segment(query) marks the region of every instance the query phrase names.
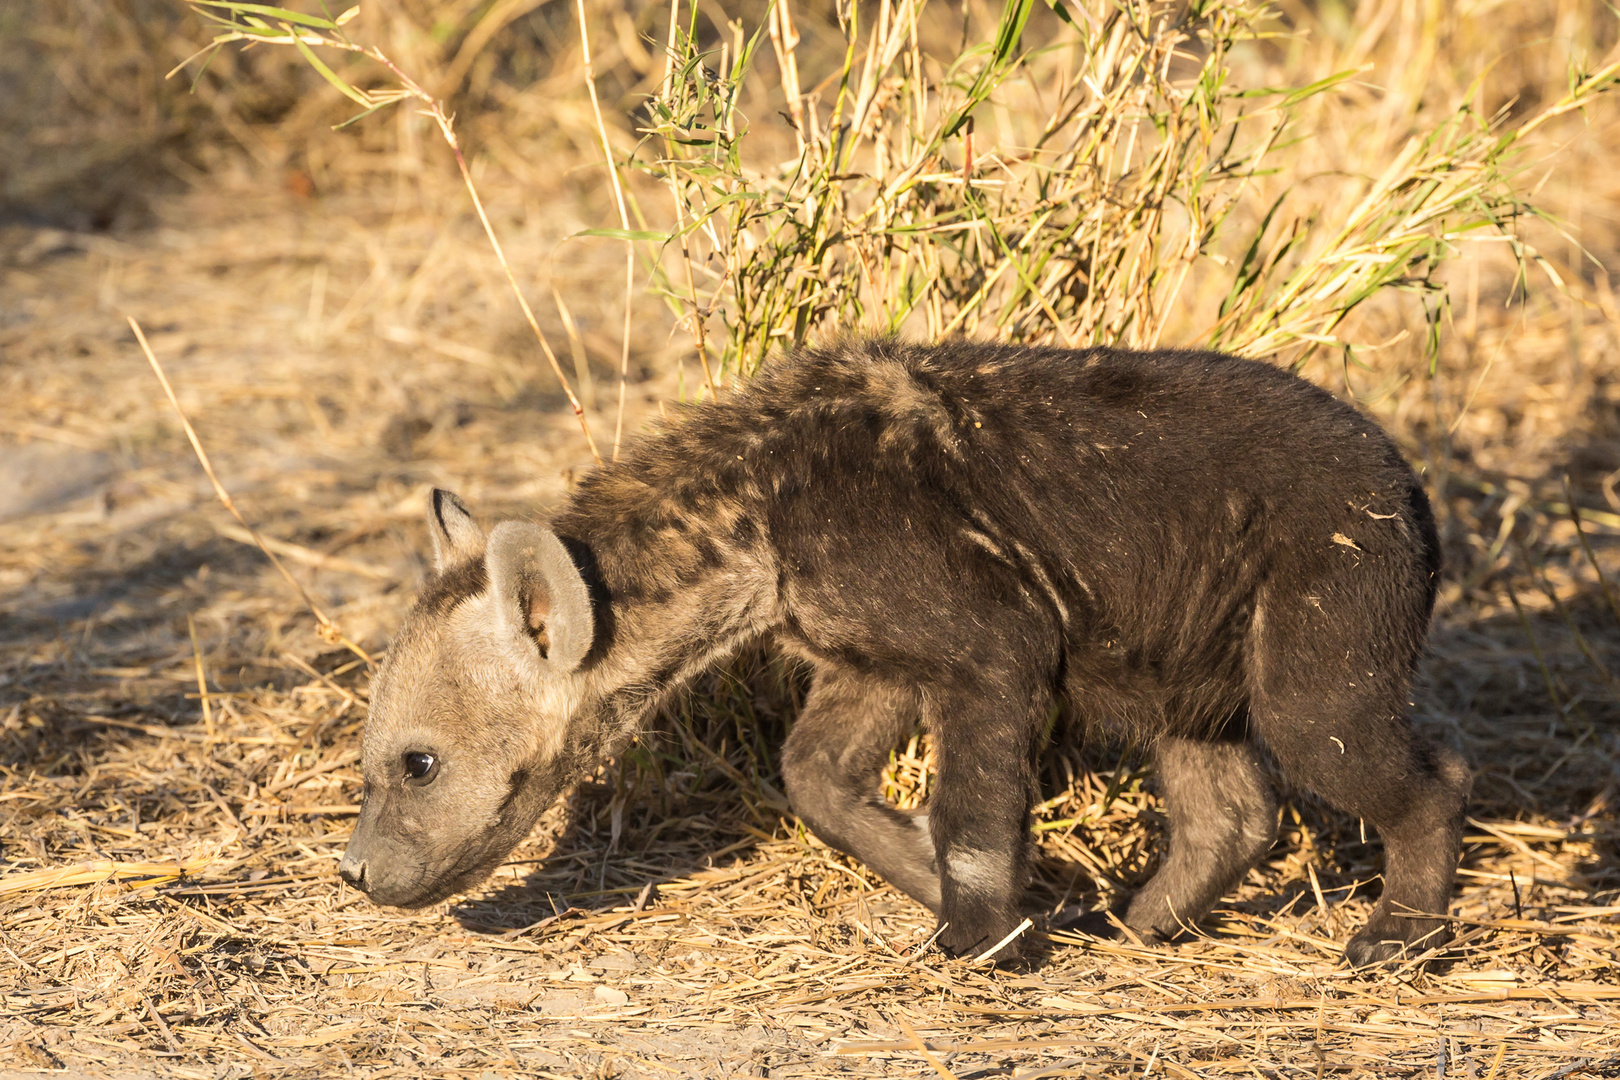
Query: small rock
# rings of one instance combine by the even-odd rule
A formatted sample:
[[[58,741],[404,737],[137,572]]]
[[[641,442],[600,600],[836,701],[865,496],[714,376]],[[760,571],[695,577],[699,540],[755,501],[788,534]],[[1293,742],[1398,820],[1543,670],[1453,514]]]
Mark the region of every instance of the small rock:
[[[604,985],[598,985],[593,992],[594,999],[602,1004],[617,1005],[624,1005],[629,1003],[629,995],[623,991]]]

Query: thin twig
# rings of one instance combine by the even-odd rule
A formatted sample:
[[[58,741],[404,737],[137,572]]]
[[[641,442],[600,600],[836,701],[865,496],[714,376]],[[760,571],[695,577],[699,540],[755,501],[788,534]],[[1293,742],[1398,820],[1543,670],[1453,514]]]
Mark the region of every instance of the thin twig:
[[[897,1014],[894,1019],[911,1041],[915,1049],[935,1072],[945,1080],[957,1080],[956,1076],[929,1049],[926,1043],[915,1029],[904,1017]]]
[[[1577,504],[1567,473],[1562,479],[1570,518],[1574,525],[1583,553],[1595,572],[1603,595],[1608,606],[1618,625],[1620,625],[1620,607],[1617,603],[1606,574],[1598,561],[1585,532],[1581,511]]]
[[[590,431],[583,407],[566,379],[556,355],[538,324],[537,318],[518,284],[479,196],[450,121],[439,102],[429,98],[429,112],[452,151],[478,217],[510,287],[530,328],[541,348],[576,417],[594,460],[600,465],[602,459]]]
[[[989,959],[1032,926],[1032,920],[1026,917],[1021,923],[994,945],[972,959],[971,963],[976,965]]]
[[[220,502],[252,538],[254,543],[294,590],[315,618],[321,638],[333,644],[340,644],[365,661],[368,667],[373,666],[372,658],[365,650],[345,636],[268,546],[240,512],[231,496],[218,478],[198,436],[180,404],[161,365],[155,356],[140,326],[133,316],[126,316],[128,323],[135,335],[142,351],[160,382],[180,421],[194,451]]]
[[[216,735],[203,662],[193,617],[188,613],[187,618],[188,631],[193,650],[197,683],[202,714],[207,735],[210,740],[215,739]]]
[[[516,278],[482,202],[452,122],[441,101],[429,93],[376,46],[364,46],[344,38],[328,37],[283,21],[278,34],[237,30],[215,37],[216,46],[231,40],[296,45],[312,64],[317,63],[308,46],[319,45],[367,57],[387,69],[399,83],[399,91],[368,92],[349,86],[328,70],[321,73],[351,99],[372,110],[408,97],[420,101],[453,155],[477,215],[514,296],[578,422],[595,462],[602,462],[582,406],[571,387]]]
[[[590,49],[586,12],[583,0],[576,0],[582,49],[584,76],[622,228],[627,234],[631,228],[623,190],[600,106]],[[626,236],[626,277],[619,389],[611,459],[618,460],[622,439],[627,387],[632,318],[635,260],[634,240]]]

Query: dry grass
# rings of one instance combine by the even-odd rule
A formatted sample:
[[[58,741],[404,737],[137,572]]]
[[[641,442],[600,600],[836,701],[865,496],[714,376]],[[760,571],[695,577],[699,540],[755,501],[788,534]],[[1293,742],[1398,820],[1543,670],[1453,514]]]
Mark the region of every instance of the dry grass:
[[[121,317],[138,316],[228,490],[334,622],[371,653],[382,651],[420,573],[426,489],[448,484],[491,516],[553,503],[591,458],[428,122],[406,116],[323,135],[346,112],[293,65],[250,54],[202,85],[203,104],[290,87],[258,123],[210,106],[194,137],[144,158],[168,180],[134,185],[119,204],[142,208],[108,233],[91,231],[93,199],[52,210],[13,164],[7,199],[33,209],[0,225],[0,652],[0,1070],[98,1076],[399,1075],[1423,1076],[1544,1079],[1620,1073],[1619,620],[1605,596],[1620,569],[1620,315],[1608,278],[1551,231],[1531,238],[1570,293],[1533,278],[1528,298],[1507,303],[1515,270],[1498,252],[1463,250],[1431,378],[1421,335],[1307,371],[1380,415],[1424,468],[1442,515],[1450,571],[1415,711],[1427,731],[1459,746],[1479,770],[1456,907],[1462,942],[1431,968],[1366,978],[1342,969],[1339,948],[1376,896],[1378,852],[1347,819],[1295,796],[1278,845],[1194,939],[1156,950],[1031,930],[1040,963],[1013,973],[945,963],[927,950],[927,913],[800,831],[778,792],[775,753],[801,692],[794,674],[751,656],[704,680],[633,752],[578,789],[485,889],[423,914],[377,910],[333,874],[354,811],[366,665],[322,640],[314,620],[221,511]],[[447,44],[420,34],[433,5],[391,4],[389,52],[428,77],[455,76],[471,166],[516,273],[553,342],[571,340],[551,288],[572,313],[594,431],[612,427],[622,343],[622,248],[564,236],[615,221],[567,5],[554,1],[518,18],[461,60],[478,22],[515,5],[440,4]],[[1476,103],[1487,116],[1516,95],[1526,116],[1564,92],[1558,51],[1613,41],[1598,12],[1566,0],[1487,7],[1367,3],[1354,33],[1333,3],[1284,13],[1312,23],[1312,38],[1245,54],[1251,78],[1313,79],[1361,47],[1381,65],[1312,118],[1314,190],[1400,146],[1417,99],[1449,111],[1479,59],[1512,47]],[[1160,819],[1141,764],[1115,747],[1086,746],[1048,762],[1031,913],[1102,901],[1151,872]],[[1616,258],[1614,107],[1602,103],[1537,144],[1565,155],[1526,177],[1605,263]],[[138,5],[43,5],[34,40],[64,86],[140,66],[112,23],[150,15]],[[627,428],[694,383],[689,337],[637,299]],[[662,75],[635,32],[663,34],[667,9],[624,9],[590,29],[607,114]],[[25,139],[55,125],[90,147],[146,106],[136,94],[81,131],[39,89]],[[1414,327],[1412,308],[1372,305],[1344,330],[1376,344]],[[897,753],[891,794],[906,803],[926,795],[926,745]],[[96,21],[102,64],[53,31]],[[801,12],[807,57],[837,35]],[[552,50],[519,72],[524,40]],[[1590,558],[1565,506],[1579,505]]]
[[[1620,75],[1620,55],[1595,68],[1573,61],[1567,92],[1524,114],[1482,112],[1481,85],[1446,100],[1397,92],[1353,120],[1354,150],[1308,134],[1326,115],[1344,116],[1343,99],[1369,65],[1354,47],[1327,50],[1313,66],[1272,65],[1258,86],[1238,73],[1274,37],[1302,39],[1267,6],[1217,0],[1186,7],[1143,0],[1076,8],[1069,27],[1033,19],[1035,0],[1009,0],[997,19],[942,47],[940,22],[911,0],[888,0],[863,15],[857,6],[841,14],[846,46],[837,62],[814,67],[787,6],[773,6],[767,26],[733,25],[733,41],[705,48],[695,6],[685,28],[672,12],[665,79],[648,105],[647,140],[631,160],[665,180],[676,205],[667,231],[636,234],[680,255],[656,265],[654,281],[692,331],[707,373],[710,338],[719,370],[751,374],[771,351],[859,325],[932,338],[949,335],[1058,345],[1196,343],[1297,365],[1322,347],[1348,353],[1363,342],[1345,320],[1391,290],[1420,294],[1435,329],[1445,302],[1439,267],[1471,239],[1505,242],[1531,261],[1519,219],[1535,215],[1515,177],[1520,150],[1542,130],[1595,102]],[[774,86],[760,75],[767,30],[777,65]]]

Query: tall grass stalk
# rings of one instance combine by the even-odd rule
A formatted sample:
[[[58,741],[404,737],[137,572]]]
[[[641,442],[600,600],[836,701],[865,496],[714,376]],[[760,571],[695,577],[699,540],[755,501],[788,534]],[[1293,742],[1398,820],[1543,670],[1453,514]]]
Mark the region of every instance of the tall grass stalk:
[[[340,645],[353,653],[370,668],[374,660],[361,646],[346,636],[278,557],[272,548],[249,523],[217,475],[199,437],[179,401],[140,324],[132,315],[126,321],[174,410],[201,466],[220,502],[235,519],[254,544],[296,593],[315,619],[320,637],[329,643]],[[206,683],[200,678],[201,668],[199,659],[199,688],[203,695],[205,715],[209,719],[206,702]],[[192,638],[195,649],[195,633],[193,629]]]
[[[648,104],[644,143],[629,162],[660,178],[675,202],[665,230],[638,233],[662,251],[654,283],[692,334],[699,357],[731,376],[749,376],[773,349],[852,328],[1038,343],[1155,347],[1172,327],[1179,338],[1244,355],[1301,359],[1318,346],[1350,350],[1345,317],[1385,289],[1413,290],[1425,297],[1432,359],[1446,296],[1435,272],[1463,240],[1490,235],[1511,245],[1523,262],[1534,257],[1515,227],[1532,209],[1515,186],[1515,156],[1527,135],[1558,115],[1587,106],[1615,82],[1620,63],[1572,75],[1566,97],[1519,123],[1464,105],[1412,138],[1349,206],[1298,215],[1283,192],[1259,213],[1233,214],[1264,178],[1297,160],[1303,106],[1357,77],[1351,68],[1298,88],[1245,88],[1234,74],[1234,54],[1276,29],[1272,11],[1248,0],[1204,0],[1188,5],[1122,0],[1055,7],[1064,22],[1038,46],[1025,40],[1035,0],[1006,0],[992,39],[952,55],[933,55],[921,45],[922,0],[838,6],[845,47],[836,69],[804,79],[790,0],[775,0],[763,24],[717,51],[701,46],[696,5],[670,20],[669,75]],[[1199,325],[1188,325],[1184,288],[1192,275],[1222,298]],[[782,101],[793,150],[762,116],[745,114],[745,99]],[[760,62],[767,38],[774,57],[774,87]]]
[[[1356,340],[1345,319],[1375,296],[1399,289],[1421,296],[1431,364],[1449,301],[1438,269],[1470,239],[1505,242],[1524,268],[1538,261],[1556,284],[1559,276],[1525,241],[1518,226],[1538,214],[1516,183],[1528,137],[1557,117],[1590,106],[1620,78],[1620,59],[1571,74],[1563,97],[1528,117],[1479,111],[1479,81],[1436,119],[1412,124],[1410,138],[1349,199],[1295,199],[1312,133],[1306,125],[1368,68],[1354,65],[1302,86],[1246,87],[1238,77],[1241,56],[1279,33],[1276,13],[1260,0],[1115,0],[1006,2],[985,42],[934,48],[939,20],[923,21],[927,0],[836,5],[842,47],[826,72],[804,56],[791,0],[774,0],[753,29],[733,21],[717,49],[702,40],[697,5],[671,0],[664,76],[647,101],[641,142],[618,163],[595,89],[583,3],[576,4],[598,136],[609,160],[619,224],[586,232],[642,246],[653,287],[691,334],[706,389],[753,373],[772,350],[853,329],[1068,345],[1157,346],[1166,340],[1298,363],[1323,346],[1350,355]],[[585,415],[501,252],[443,106],[376,48],[353,41],[342,28],[356,8],[334,19],[232,0],[192,0],[221,27],[209,50],[237,41],[290,46],[367,113],[408,99],[420,102],[450,147],[508,282],[587,436]],[[387,90],[358,90],[321,61],[317,48],[361,54],[384,66],[396,84]],[[644,193],[667,191],[670,213],[649,224]],[[656,188],[621,183],[621,168],[655,181]]]
[[[629,233],[630,224],[625,195],[601,108],[592,61],[587,18],[584,0],[575,0],[580,34],[584,79],[588,92],[597,131],[601,144],[622,229]],[[636,264],[634,243],[626,239],[626,275],[618,393],[611,458],[617,461],[622,441],[628,379]]]
[[[352,40],[343,29],[361,10],[355,5],[334,18],[304,14],[284,8],[232,0],[189,0],[191,7],[218,29],[210,44],[168,72],[171,78],[199,57],[205,66],[215,52],[233,42],[294,47],[320,76],[364,110],[347,123],[352,123],[387,107],[414,99],[431,119],[456,160],[463,181],[483,229],[512,292],[553,373],[566,396],[595,461],[602,461],[582,406],[521,289],[483,205],[444,103],[426,90],[375,46]],[[383,90],[357,88],[341,77],[313,50],[318,47],[364,56],[387,70],[397,85]]]

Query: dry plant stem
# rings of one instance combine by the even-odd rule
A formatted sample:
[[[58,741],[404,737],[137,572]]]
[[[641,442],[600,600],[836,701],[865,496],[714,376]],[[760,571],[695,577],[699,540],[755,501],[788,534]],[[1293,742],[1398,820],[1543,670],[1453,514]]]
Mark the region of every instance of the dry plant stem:
[[[797,143],[797,152],[802,156],[805,150],[805,130],[803,97],[799,83],[797,63],[797,47],[801,39],[793,25],[788,0],[780,0],[771,7],[769,14],[769,31],[778,64],[782,89],[786,100]],[[675,12],[679,4],[672,4],[670,55],[673,59],[674,46]],[[666,77],[665,96],[670,91]]]
[[[393,571],[339,556],[326,555],[303,546],[273,538],[261,538],[264,545],[279,555],[317,570],[330,570],[376,580],[392,581],[396,577]],[[255,540],[247,531],[231,525],[217,525],[216,529],[220,535],[235,542],[256,546]]]
[[[222,505],[253,538],[254,543],[295,591],[316,620],[321,638],[334,644],[340,644],[360,658],[369,666],[373,665],[372,658],[363,648],[346,637],[318,605],[243,516],[217,476],[199,438],[181,406],[163,370],[134,316],[125,316],[145,356],[161,384],[178,417],[200,463]]]
[[[178,1055],[183,1053],[180,1045],[169,1026],[148,996],[142,994],[142,1000],[146,1007],[149,1018],[155,1023],[171,1052]]]
[[[422,103],[424,113],[434,121],[443,139],[453,154],[476,213],[513,294],[546,358],[576,417],[594,460],[600,464],[601,458],[589,429],[585,413],[517,281],[479,195],[450,119],[440,100],[425,90],[376,47],[325,36],[303,27],[282,23],[279,35],[238,30],[215,38],[215,46],[233,39],[272,44],[294,44],[324,76],[347,96],[368,109],[376,109],[409,96]],[[349,86],[335,75],[322,67],[309,48],[314,44],[367,57],[385,68],[399,81],[400,90],[383,93],[368,93]],[[171,77],[183,64],[170,72]]]
[[[670,184],[675,206],[677,226],[681,231],[682,256],[690,307],[689,318],[694,338],[694,344],[704,376],[704,382],[711,398],[715,398],[717,393],[709,358],[706,336],[706,321],[708,313],[699,302],[688,239],[684,227],[684,213],[677,184],[671,176]]]
[[[184,861],[148,862],[121,862],[114,860],[96,860],[20,873],[10,873],[0,879],[0,897],[47,888],[139,879],[145,879],[151,882],[176,879],[195,872],[214,862],[217,856],[212,855]]]
[[[188,632],[193,650],[198,691],[202,714],[207,735],[212,741],[216,736],[205,671],[193,617],[188,614],[187,619]]]
[[[898,1024],[910,1040],[914,1048],[933,1070],[937,1074],[945,1080],[957,1080],[956,1076],[930,1051],[926,1043],[914,1027],[901,1016],[897,1014],[895,1018]]]
[[[588,356],[576,323],[559,290],[553,285],[551,290],[555,305],[569,341],[580,392],[588,408],[595,409],[594,383],[591,378],[588,365]]]
[[[600,465],[602,459],[590,431],[583,407],[564,375],[557,357],[539,326],[535,315],[517,282],[480,198],[450,121],[436,100],[428,99],[428,111],[437,124],[443,137],[452,151],[476,212],[512,291],[555,376],[568,399],[594,460]]]
[[[584,79],[587,87],[622,228],[627,234],[630,230],[630,223],[623,191],[600,107],[590,49],[584,0],[576,0],[582,49]],[[617,460],[622,440],[628,373],[635,263],[634,240],[626,236],[626,273],[623,329],[619,386],[612,454],[612,459]]]
[[[422,102],[454,156],[477,215],[511,289],[560,386],[564,390],[594,459],[599,465],[601,458],[589,429],[583,407],[568,382],[555,353],[551,347],[517,281],[478,193],[452,124],[440,101],[421,88],[378,49],[322,39],[321,44],[332,45],[367,56],[387,68],[410,95]]]
[[[1570,519],[1574,525],[1584,556],[1595,571],[1600,588],[1606,602],[1618,625],[1620,625],[1620,607],[1617,603],[1607,575],[1598,560],[1587,537],[1582,518],[1582,512],[1576,503],[1576,499],[1567,474],[1562,479]]]
[[[1021,923],[999,941],[974,958],[970,963],[975,964],[983,963],[1003,948],[1021,935],[1032,926],[1032,920],[1026,917]]]
[[[1548,665],[1539,641],[1515,591],[1509,588],[1507,596],[1533,652],[1537,666],[1543,679],[1548,698],[1555,713],[1562,715],[1565,709],[1553,675]]]
[[[709,313],[700,300],[696,283],[686,217],[679,180],[674,170],[668,167],[665,171],[665,180],[670,190],[676,219],[676,229],[681,245],[681,258],[686,282],[688,311],[684,317],[690,321],[695,347],[703,372],[705,386],[712,400],[717,394],[709,359],[706,335],[706,324]],[[665,66],[660,92],[665,98],[669,97],[672,88],[679,22],[679,2],[671,2]],[[676,147],[668,136],[664,139],[666,159],[674,161]],[[773,13],[780,13],[788,0],[780,0],[772,9]],[[802,135],[800,139],[802,154]]]

